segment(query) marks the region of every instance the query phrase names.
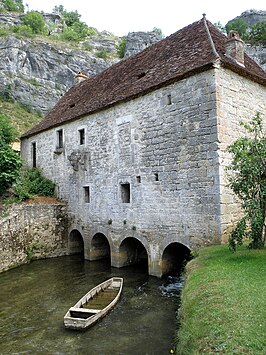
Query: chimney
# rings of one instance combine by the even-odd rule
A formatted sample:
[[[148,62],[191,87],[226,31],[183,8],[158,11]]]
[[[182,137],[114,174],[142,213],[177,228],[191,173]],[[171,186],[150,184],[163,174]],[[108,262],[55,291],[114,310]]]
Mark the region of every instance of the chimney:
[[[244,43],[241,39],[237,31],[230,31],[228,35],[227,40],[225,44],[225,55],[230,58],[237,62],[238,65],[244,66]]]
[[[88,76],[84,74],[80,71],[76,74],[75,75],[75,83],[78,84],[83,81],[89,78]]]

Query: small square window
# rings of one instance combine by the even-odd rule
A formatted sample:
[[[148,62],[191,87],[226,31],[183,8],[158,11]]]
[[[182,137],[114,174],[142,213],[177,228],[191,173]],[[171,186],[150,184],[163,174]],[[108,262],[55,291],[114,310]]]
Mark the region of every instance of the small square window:
[[[85,129],[80,129],[79,132],[79,143],[80,145],[84,145],[85,143]]]
[[[63,130],[61,129],[59,130],[57,130],[57,148],[63,148]]]
[[[130,184],[128,183],[124,183],[120,185],[121,191],[121,198],[123,203],[130,203]]]
[[[141,183],[141,176],[136,176],[136,179],[138,183]]]
[[[84,189],[84,202],[86,203],[90,203],[90,187],[88,186],[86,186],[82,189]]]

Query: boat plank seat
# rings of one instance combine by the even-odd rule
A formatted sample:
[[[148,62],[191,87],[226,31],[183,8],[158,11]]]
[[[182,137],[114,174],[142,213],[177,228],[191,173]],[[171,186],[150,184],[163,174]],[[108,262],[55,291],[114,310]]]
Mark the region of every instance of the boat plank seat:
[[[73,311],[85,313],[94,313],[96,314],[100,312],[101,310],[96,309],[82,308],[75,307],[71,307],[70,310],[71,311]]]

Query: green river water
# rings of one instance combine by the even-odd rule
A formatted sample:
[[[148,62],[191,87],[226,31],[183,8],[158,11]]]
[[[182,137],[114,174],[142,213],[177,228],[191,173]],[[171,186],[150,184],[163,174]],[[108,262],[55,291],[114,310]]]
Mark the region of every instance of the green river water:
[[[176,314],[179,304],[179,298],[182,282],[179,278],[174,277],[163,280],[148,276],[143,270],[132,267],[118,269],[110,267],[109,263],[105,261],[97,261],[91,262],[82,260],[79,256],[68,256],[57,258],[37,261],[0,274],[0,355],[21,354],[30,354],[61,355],[65,354],[112,355],[158,355],[169,354],[174,345],[174,340],[177,327]],[[74,305],[87,291],[99,283],[113,276],[119,276],[124,278],[124,285],[121,298],[114,310],[95,325],[83,332],[64,329],[63,318],[69,307]]]

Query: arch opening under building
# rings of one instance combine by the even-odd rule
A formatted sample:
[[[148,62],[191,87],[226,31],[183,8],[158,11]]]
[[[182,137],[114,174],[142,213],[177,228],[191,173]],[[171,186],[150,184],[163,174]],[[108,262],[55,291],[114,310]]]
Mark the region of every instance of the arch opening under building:
[[[133,266],[131,265],[137,266],[143,270],[144,272],[148,272],[148,255],[146,249],[142,243],[137,239],[133,237],[128,237],[122,241],[119,251],[119,263],[120,267],[129,266]]]
[[[81,234],[78,230],[75,229],[71,231],[69,235],[68,247],[70,255],[71,254],[79,254],[84,256],[84,243],[83,238]]]
[[[91,243],[90,255],[90,259],[91,261],[95,260],[106,259],[110,259],[110,255],[111,255],[109,242],[105,235],[101,233],[96,233],[93,237]]]
[[[162,257],[162,276],[175,275],[180,275],[183,271],[187,261],[191,259],[191,252],[189,248],[182,244],[177,242],[172,242],[174,243],[171,243],[164,249]]]

